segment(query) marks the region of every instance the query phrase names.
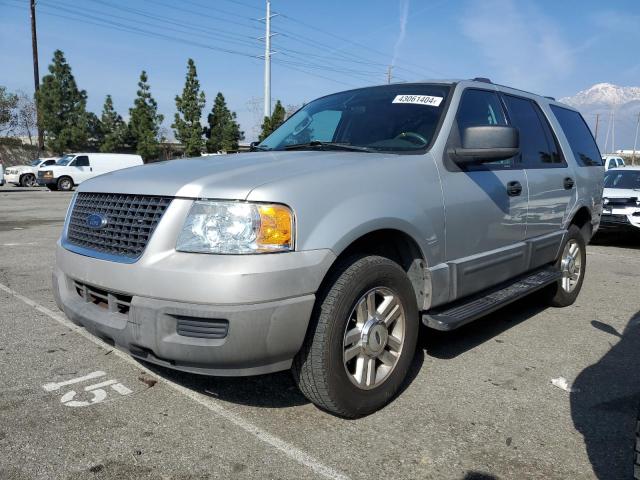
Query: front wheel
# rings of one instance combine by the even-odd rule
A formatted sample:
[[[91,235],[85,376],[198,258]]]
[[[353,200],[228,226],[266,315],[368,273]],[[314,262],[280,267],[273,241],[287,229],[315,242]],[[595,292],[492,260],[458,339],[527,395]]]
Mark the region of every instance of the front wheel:
[[[556,267],[561,271],[562,276],[555,284],[550,287],[551,305],[558,307],[563,307],[571,305],[575,302],[580,291],[584,280],[586,268],[586,246],[584,237],[580,229],[576,225],[571,225],[561,251],[560,257],[556,263]]]
[[[340,261],[324,288],[320,291],[303,348],[294,360],[293,373],[295,381],[305,396],[319,407],[341,416],[351,418],[369,414],[385,406],[398,391],[405,379],[415,353],[419,325],[417,303],[412,285],[403,269],[393,261],[380,256],[357,256]]]
[[[61,177],[57,182],[57,186],[58,190],[65,191],[70,191],[73,187],[73,182],[71,178],[67,177]]]

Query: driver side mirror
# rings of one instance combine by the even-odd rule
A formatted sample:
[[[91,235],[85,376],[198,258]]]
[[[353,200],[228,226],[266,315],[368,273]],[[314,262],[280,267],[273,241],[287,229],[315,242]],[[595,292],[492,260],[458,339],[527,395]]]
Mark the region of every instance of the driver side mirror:
[[[257,145],[261,144],[260,143],[259,141],[254,141],[250,143],[250,152],[254,152],[257,151]]]
[[[519,140],[519,133],[518,129],[510,126],[504,126],[493,125],[489,126],[479,126],[467,127],[462,131],[461,148],[454,148],[449,151],[450,156],[455,163],[461,166],[473,164],[477,164],[508,159],[516,155],[520,152]]]

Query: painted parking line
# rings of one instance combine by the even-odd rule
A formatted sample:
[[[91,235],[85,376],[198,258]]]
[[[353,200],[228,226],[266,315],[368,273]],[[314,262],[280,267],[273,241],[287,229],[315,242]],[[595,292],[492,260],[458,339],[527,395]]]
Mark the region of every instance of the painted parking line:
[[[5,285],[0,282],[0,290],[3,291],[78,334],[105,350],[111,351],[121,359],[144,371],[149,375],[181,394],[196,402],[222,418],[245,431],[266,444],[279,451],[292,460],[310,469],[318,475],[333,480],[349,480],[348,476],[328,466],[309,454],[280,438],[255,425],[227,409],[212,399],[159,376],[136,361],[127,354],[116,349],[90,334],[84,329],[74,324],[62,315],[45,307]],[[51,386],[52,382],[46,385]]]

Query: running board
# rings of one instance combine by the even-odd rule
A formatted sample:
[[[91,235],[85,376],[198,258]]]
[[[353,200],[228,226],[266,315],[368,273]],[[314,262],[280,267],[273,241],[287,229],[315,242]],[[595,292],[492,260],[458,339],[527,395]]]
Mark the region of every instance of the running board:
[[[529,294],[555,282],[561,278],[561,272],[555,268],[547,267],[517,278],[513,281],[499,285],[475,295],[470,296],[439,308],[428,311],[422,315],[422,322],[429,327],[443,331],[453,330],[490,313]]]

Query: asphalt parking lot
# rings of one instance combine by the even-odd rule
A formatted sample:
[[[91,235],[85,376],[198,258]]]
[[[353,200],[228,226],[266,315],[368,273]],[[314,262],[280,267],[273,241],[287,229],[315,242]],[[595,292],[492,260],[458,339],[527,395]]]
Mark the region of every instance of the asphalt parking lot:
[[[631,478],[635,421],[640,396],[640,273],[640,241],[607,236],[588,248],[587,277],[577,304],[565,309],[546,309],[535,296],[448,335],[424,331],[408,385],[396,400],[380,412],[360,420],[343,420],[318,410],[299,393],[287,373],[248,378],[212,378],[177,373],[139,363],[68,323],[55,304],[49,287],[55,244],[71,194],[5,186],[0,189],[0,479],[230,478],[327,479],[524,479]],[[567,378],[571,392],[553,385],[551,379]]]

